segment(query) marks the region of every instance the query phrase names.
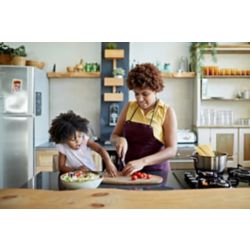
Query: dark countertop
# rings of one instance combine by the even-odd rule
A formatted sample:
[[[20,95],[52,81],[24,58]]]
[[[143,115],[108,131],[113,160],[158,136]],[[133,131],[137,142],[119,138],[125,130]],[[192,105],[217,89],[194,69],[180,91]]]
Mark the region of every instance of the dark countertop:
[[[41,148],[41,150],[44,149],[56,149],[55,143],[51,142],[47,142],[42,144],[38,145],[40,146],[35,146],[37,147],[35,148],[40,150]]]
[[[35,149],[39,150],[54,149],[56,149],[55,143],[53,142],[48,142],[44,143],[35,147],[37,148]],[[106,144],[103,143],[98,143],[102,146],[108,151],[115,151],[115,146],[111,144],[104,145]]]
[[[155,171],[153,172],[149,172],[152,174],[159,175],[163,177],[163,181],[161,184],[141,185],[122,185],[102,184],[98,187],[100,188],[105,188],[135,190],[165,190],[182,189],[183,187],[177,180],[172,171],[168,172],[169,173],[159,171]],[[58,172],[40,172],[33,178],[21,187],[24,188],[38,189],[51,190],[66,190],[66,188],[61,184],[60,179],[60,173]]]
[[[187,158],[186,156],[191,154],[194,150],[195,146],[195,144],[187,144],[181,143],[179,144],[178,145],[178,151],[177,155],[175,159],[181,159],[182,157],[186,159]],[[56,143],[51,142],[47,142],[35,147],[38,150],[55,149],[56,149],[55,144]],[[110,144],[106,144],[102,142],[98,142],[100,145],[104,147],[107,151],[111,152],[111,151],[115,152],[116,150],[114,145]],[[181,152],[185,153],[184,154],[183,156]]]

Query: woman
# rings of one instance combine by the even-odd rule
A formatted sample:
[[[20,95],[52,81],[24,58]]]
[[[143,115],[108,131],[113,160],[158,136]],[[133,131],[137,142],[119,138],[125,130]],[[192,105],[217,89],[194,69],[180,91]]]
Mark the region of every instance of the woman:
[[[139,171],[147,171],[168,170],[170,167],[168,159],[176,155],[177,145],[177,124],[175,112],[172,108],[164,104],[161,100],[157,99],[156,94],[164,89],[164,87],[160,72],[153,64],[146,63],[138,65],[129,72],[127,83],[129,89],[134,91],[135,95],[136,101],[130,102],[124,107],[120,115],[116,126],[111,136],[111,140],[116,146],[117,154],[125,165],[122,171],[122,174],[127,176]]]

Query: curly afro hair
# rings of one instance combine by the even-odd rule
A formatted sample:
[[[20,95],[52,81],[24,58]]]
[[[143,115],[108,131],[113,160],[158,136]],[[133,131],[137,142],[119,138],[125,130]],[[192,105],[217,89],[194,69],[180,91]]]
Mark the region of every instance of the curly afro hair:
[[[52,120],[52,122],[51,126],[49,130],[50,137],[50,141],[57,143],[63,143],[69,138],[75,135],[77,131],[88,133],[89,129],[89,122],[88,120],[77,115],[72,111],[68,111],[67,113],[62,113]]]
[[[128,75],[127,84],[127,85],[130,91],[136,88],[145,89],[143,88],[148,88],[154,91],[158,92],[162,91],[164,87],[162,78],[160,72],[157,68],[157,67],[150,63],[145,63],[143,64],[137,64],[136,67],[131,70]]]

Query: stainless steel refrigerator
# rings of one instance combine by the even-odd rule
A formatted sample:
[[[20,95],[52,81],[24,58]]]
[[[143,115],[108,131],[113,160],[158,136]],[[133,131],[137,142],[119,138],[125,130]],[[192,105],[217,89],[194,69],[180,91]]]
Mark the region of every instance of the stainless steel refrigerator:
[[[48,116],[48,79],[44,71],[31,67],[9,66],[0,66],[0,188],[11,188],[20,187],[35,174],[35,147],[48,141],[48,129],[49,125]]]

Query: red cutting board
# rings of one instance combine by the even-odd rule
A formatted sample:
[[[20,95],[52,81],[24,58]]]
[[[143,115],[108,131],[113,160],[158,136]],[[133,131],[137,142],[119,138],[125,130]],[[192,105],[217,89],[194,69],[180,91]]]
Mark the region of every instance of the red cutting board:
[[[162,182],[163,180],[164,179],[160,176],[154,175],[149,175],[152,177],[149,179],[143,179],[131,180],[131,176],[124,176],[110,177],[106,174],[104,174],[104,178],[102,182],[103,183],[109,184],[126,185],[151,184],[158,184]]]

